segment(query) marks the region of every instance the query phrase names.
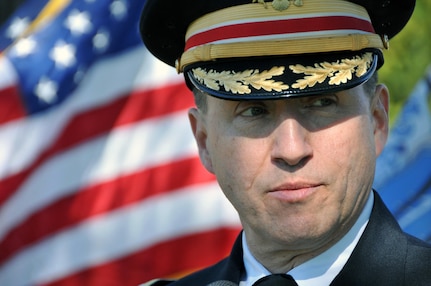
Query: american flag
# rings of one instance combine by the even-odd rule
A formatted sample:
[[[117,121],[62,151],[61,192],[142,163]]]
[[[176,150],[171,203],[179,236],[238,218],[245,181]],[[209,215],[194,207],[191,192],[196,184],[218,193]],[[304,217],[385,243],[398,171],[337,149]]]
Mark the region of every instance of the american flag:
[[[143,46],[138,34],[138,18],[145,0],[27,0],[0,28],[0,116],[0,286],[46,285],[135,285],[156,277],[178,277],[214,262],[226,255],[240,229],[237,214],[223,196],[213,176],[201,167],[187,120],[187,109],[194,104],[192,96],[173,69],[155,60]],[[393,160],[400,157],[400,142],[390,143],[378,164],[378,178],[386,179],[375,183],[404,228],[413,234],[430,241],[429,225],[431,212],[429,180],[430,128],[424,128],[424,122],[431,122],[428,110],[409,112],[409,122],[419,122],[423,146],[412,153],[425,155],[409,156],[418,160],[406,160],[396,174],[386,174],[385,170],[394,171]],[[431,86],[429,80],[421,82],[417,98],[424,99]],[[407,185],[412,197],[405,199]],[[413,190],[412,181],[423,187]],[[409,163],[419,161],[413,169]]]
[[[180,76],[170,67],[154,59],[142,45],[138,32],[139,15],[145,0],[29,0],[22,5],[0,29],[0,129],[0,285],[14,286],[35,285],[135,285],[156,277],[177,277],[210,264],[227,255],[240,229],[237,214],[222,194],[213,176],[201,166],[187,117],[187,109],[193,105],[193,98]]]

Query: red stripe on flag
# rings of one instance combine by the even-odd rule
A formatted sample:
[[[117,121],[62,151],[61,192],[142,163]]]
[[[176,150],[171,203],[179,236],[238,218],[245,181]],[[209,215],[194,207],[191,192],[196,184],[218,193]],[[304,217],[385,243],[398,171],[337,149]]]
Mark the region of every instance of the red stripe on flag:
[[[14,86],[10,86],[5,88],[0,89],[0,104],[2,111],[0,115],[0,124],[4,124],[10,121],[18,119],[26,116],[26,111],[21,100],[18,87]]]
[[[289,34],[338,30],[358,30],[373,33],[374,30],[370,22],[357,18],[345,16],[329,16],[325,17],[318,17],[310,18],[292,19],[246,23],[236,24],[216,28],[199,33],[192,36],[187,40],[185,50],[198,46],[203,45],[217,41],[230,39],[263,36]]]
[[[205,232],[197,233],[187,236],[164,242],[149,248],[138,251],[126,257],[84,270],[59,280],[41,285],[42,286],[64,286],[87,285],[101,285],[108,286],[110,285],[135,286],[152,279],[156,277],[165,277],[170,276],[174,273],[187,273],[212,264],[227,256],[240,230],[239,228],[220,228]]]
[[[100,184],[88,187],[70,196],[65,197],[49,206],[35,213],[24,222],[13,229],[0,243],[0,265],[26,247],[57,232],[82,222],[91,217],[112,211],[155,195],[169,192],[182,187],[208,182],[215,181],[215,177],[203,168],[197,156],[195,157],[147,169]],[[146,188],[143,186],[151,186]]]
[[[17,173],[0,181],[0,206],[13,194],[32,172],[33,172],[46,161],[57,154],[80,143],[95,137],[106,133],[116,127],[142,120],[168,114],[172,112],[183,110],[193,105],[193,98],[189,90],[184,83],[166,86],[151,90],[139,90],[131,93],[130,96],[124,96],[103,106],[90,110],[78,115],[70,121],[56,140],[43,152],[38,157],[31,165]]]

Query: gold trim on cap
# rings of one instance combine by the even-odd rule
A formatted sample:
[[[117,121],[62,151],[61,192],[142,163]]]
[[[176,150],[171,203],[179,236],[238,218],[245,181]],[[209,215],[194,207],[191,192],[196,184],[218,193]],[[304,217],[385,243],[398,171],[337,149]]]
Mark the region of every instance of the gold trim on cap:
[[[365,8],[351,2],[342,0],[307,0],[302,7],[295,6],[283,11],[278,11],[272,8],[262,9],[262,6],[258,3],[254,3],[228,7],[205,15],[192,22],[188,28],[185,37],[186,40],[195,34],[210,27],[216,27],[223,23],[235,22],[247,19],[252,19],[264,21],[270,19],[278,19],[281,17],[296,17],[304,15],[335,13],[349,14],[354,15],[360,18],[365,19],[371,23],[370,18]]]
[[[213,61],[218,59],[252,57],[267,56],[276,56],[345,51],[357,51],[368,48],[387,49],[388,45],[387,41],[379,35],[369,32],[357,31],[336,31],[316,34],[308,33],[289,36],[280,35],[264,36],[253,39],[242,38],[204,44],[188,48],[176,62],[176,68],[179,73],[183,72],[184,68],[192,63]],[[266,10],[261,4],[270,3],[259,0],[250,0],[252,3],[228,7],[205,15],[193,22],[189,27],[186,34],[186,41],[194,36],[209,30],[239,23],[258,22],[276,20],[316,17],[322,15],[347,15],[368,21],[371,26],[371,21],[366,9],[361,6],[345,0],[306,0],[301,7],[294,5],[283,11],[278,11],[268,4]]]
[[[205,62],[217,59],[258,56],[268,56],[291,55],[310,53],[317,53],[343,51],[358,51],[367,48],[373,48],[384,49],[385,45],[379,35],[375,34],[354,34],[350,35],[336,36],[321,38],[315,38],[293,39],[265,41],[243,42],[220,44],[214,44],[199,46],[191,50],[184,52],[180,60],[177,60],[176,65],[178,73],[183,72],[185,66],[197,62]]]
[[[273,0],[272,3],[272,7],[277,10],[280,11],[282,11],[288,9],[292,2],[295,6],[300,7],[303,5],[303,1],[301,0]],[[264,1],[266,0],[253,0],[252,3],[259,3],[263,4],[266,9],[267,7],[267,3]]]

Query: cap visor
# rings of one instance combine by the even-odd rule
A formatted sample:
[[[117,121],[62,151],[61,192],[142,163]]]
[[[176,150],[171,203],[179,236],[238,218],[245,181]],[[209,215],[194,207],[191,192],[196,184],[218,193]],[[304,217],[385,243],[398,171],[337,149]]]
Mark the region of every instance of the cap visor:
[[[252,58],[240,58],[207,62],[201,62],[188,66],[185,72],[186,76],[195,87],[204,92],[216,97],[231,100],[262,99],[273,99],[321,94],[335,92],[352,88],[368,80],[377,68],[379,57],[378,52],[372,51],[315,54],[311,55],[291,55],[282,57]]]

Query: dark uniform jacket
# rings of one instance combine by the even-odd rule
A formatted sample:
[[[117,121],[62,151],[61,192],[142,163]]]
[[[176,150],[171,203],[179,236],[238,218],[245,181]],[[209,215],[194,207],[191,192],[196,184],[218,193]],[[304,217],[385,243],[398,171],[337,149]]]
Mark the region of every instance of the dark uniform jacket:
[[[355,285],[368,286],[396,286],[400,285],[411,286],[431,286],[431,246],[403,232],[394,218],[376,192],[373,209],[367,226],[351,256],[342,270],[330,285],[337,286]],[[236,241],[229,257],[214,265],[176,281],[162,280],[149,285],[195,286],[208,285],[213,286],[234,285],[238,284],[244,271],[241,236]],[[234,284],[226,281],[232,281]]]

